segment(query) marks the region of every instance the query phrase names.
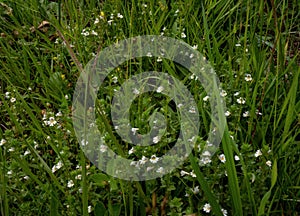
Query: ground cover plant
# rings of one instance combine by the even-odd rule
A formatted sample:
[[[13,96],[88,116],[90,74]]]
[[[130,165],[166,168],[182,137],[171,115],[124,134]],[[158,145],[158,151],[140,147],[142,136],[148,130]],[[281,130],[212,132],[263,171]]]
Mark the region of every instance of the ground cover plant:
[[[296,0],[245,1],[200,1],[192,0],[180,1],[123,1],[119,0],[105,1],[75,1],[65,0],[53,1],[43,0],[21,1],[1,0],[0,6],[0,215],[208,215],[297,215],[300,210],[300,102],[299,79],[300,3]],[[149,172],[163,172],[163,169],[151,170],[151,164],[155,164],[172,146],[178,137],[180,118],[176,105],[159,91],[142,94],[133,101],[130,112],[130,119],[133,133],[147,133],[150,127],[148,118],[155,112],[160,112],[166,117],[168,127],[162,139],[153,146],[135,146],[123,141],[111,124],[111,104],[114,94],[127,79],[144,71],[166,71],[187,86],[197,102],[201,127],[195,138],[196,144],[192,153],[184,164],[161,178],[145,181],[127,181],[110,176],[98,169],[86,157],[82,151],[75,135],[72,122],[72,98],[77,80],[85,65],[103,49],[121,40],[140,35],[162,35],[184,41],[205,56],[213,67],[220,81],[220,96],[226,103],[225,115],[227,122],[221,145],[213,156],[202,150],[208,136],[210,121],[210,99],[196,76],[181,66],[166,59],[149,56],[128,61],[113,70],[104,81],[98,92],[96,105],[89,110],[97,116],[96,128],[103,132],[103,140],[115,151],[135,161],[132,166],[149,166]],[[100,146],[100,151],[107,152],[107,146]]]

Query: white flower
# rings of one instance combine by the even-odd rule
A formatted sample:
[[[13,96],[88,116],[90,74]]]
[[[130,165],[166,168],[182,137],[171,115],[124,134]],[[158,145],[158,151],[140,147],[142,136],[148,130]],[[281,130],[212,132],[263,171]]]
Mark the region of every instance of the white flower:
[[[150,162],[154,164],[158,162],[159,158],[157,157],[155,156],[157,155],[152,155],[150,159]]]
[[[180,108],[184,105],[180,103],[180,104],[177,105],[178,108]]]
[[[237,103],[241,104],[245,104],[245,102],[246,102],[244,98],[241,97],[237,99]]]
[[[269,159],[266,163],[267,166],[271,167],[272,165],[272,163]]]
[[[196,174],[195,174],[193,169],[190,173],[191,176],[195,178],[196,178]]]
[[[76,181],[77,180],[81,180],[82,176],[81,174],[77,174],[79,175],[75,176]]]
[[[249,117],[250,113],[249,115],[249,111],[247,111],[243,113],[243,117]]]
[[[89,36],[89,32],[84,29],[83,29],[81,34],[84,36]]]
[[[238,43],[239,44],[235,44],[236,47],[240,47],[242,45]]]
[[[234,159],[237,161],[241,160],[240,159],[239,156],[235,155]]]
[[[197,76],[194,74],[193,73],[190,77],[190,79],[198,80],[198,76]]]
[[[179,13],[179,9],[178,8],[175,12],[175,14]]]
[[[104,153],[107,151],[108,147],[105,145],[101,144],[100,146],[100,150],[103,154]]]
[[[195,195],[196,194],[200,192],[199,187],[200,186],[196,186],[196,187],[192,189],[192,191]]]
[[[225,163],[226,161],[225,155],[224,154],[220,154],[222,155],[219,155],[219,158],[222,163]]]
[[[90,206],[88,206],[88,213],[91,213],[92,211],[92,207]]]
[[[249,82],[253,80],[252,79],[251,74],[245,74],[245,81]]]
[[[52,126],[54,126],[57,122],[54,117],[50,117],[48,123],[47,121],[47,125]]]
[[[211,211],[211,205],[208,203],[206,203],[203,208],[203,212],[204,210],[207,214],[208,213]]]
[[[60,160],[57,164],[52,167],[52,173],[53,173],[60,169],[63,165],[63,164]]]
[[[210,157],[211,155],[212,154],[208,151],[204,151],[202,154],[202,156]]]
[[[134,88],[133,91],[134,94],[137,95],[140,93],[138,89]]]
[[[118,81],[118,77],[115,76],[113,77],[112,78],[113,83],[117,83]]]
[[[99,18],[96,18],[94,22],[94,24],[98,24],[99,22]]]
[[[27,150],[24,152],[24,156],[28,155],[29,153],[30,155],[30,151],[28,150]]]
[[[262,113],[258,111],[260,110],[257,109],[256,111],[256,115],[262,115]]]
[[[150,171],[155,167],[151,166],[149,168],[148,166],[146,170],[147,170],[148,173]]]
[[[183,170],[181,170],[180,175],[182,176],[189,175],[189,173]]]
[[[163,174],[164,172],[164,168],[163,167],[159,167],[156,172]]]
[[[197,50],[198,46],[199,45],[193,45],[192,49]]]
[[[9,99],[10,97],[10,92],[6,92],[5,94],[5,98]]]
[[[58,112],[58,114],[57,112],[55,116],[57,117],[61,117],[62,115],[61,111]]]
[[[0,146],[4,145],[7,141],[5,139],[1,139],[0,144]]]
[[[226,118],[227,117],[231,115],[231,112],[230,111],[226,111],[225,114]]]
[[[222,90],[220,94],[223,98],[224,97],[227,96],[227,92],[224,90]]]
[[[130,164],[130,166],[135,166],[139,163],[136,161],[131,161]]]
[[[11,170],[10,169],[7,173],[8,175],[12,175],[13,171]]]
[[[238,92],[234,93],[234,96],[238,96],[240,93],[241,92]]]
[[[141,162],[139,163],[143,165],[144,164],[148,161],[148,158],[144,156],[142,156],[142,159],[138,162]]]
[[[148,52],[147,55],[147,57],[152,57],[152,56],[151,52]]]
[[[221,209],[221,211],[223,214],[223,216],[227,216],[228,213],[227,210],[223,209]]]
[[[189,112],[192,113],[196,113],[196,111],[195,107],[190,107]]]
[[[14,152],[16,150],[14,149],[16,148],[12,147],[8,149],[8,152]]]
[[[156,91],[156,92],[161,93],[164,89],[164,87],[163,86],[159,86]]]
[[[23,177],[25,180],[29,180],[31,178],[29,176],[25,176]]]
[[[112,24],[113,20],[111,19],[112,20],[108,20],[107,22],[110,26]]]
[[[157,59],[157,62],[161,62],[162,60],[161,56],[160,58],[159,56]]]
[[[123,18],[123,14],[122,16],[119,12],[117,15],[118,18],[122,19]]]
[[[211,163],[211,161],[210,157],[204,157],[202,158],[201,159],[201,163],[205,164],[203,165]]]
[[[133,154],[135,151],[134,147],[132,147],[128,152],[129,155]]]
[[[206,96],[203,98],[203,101],[206,101],[204,102],[208,101],[209,97],[210,96]]]
[[[138,128],[132,128],[131,130],[134,136],[136,133],[139,129],[140,128]]]
[[[86,146],[88,143],[89,142],[83,139],[81,142],[82,147],[83,146]]]
[[[186,35],[183,31],[181,34],[181,38],[186,38]]]
[[[74,186],[74,184],[73,180],[69,180],[67,184],[67,187],[70,188]]]
[[[16,100],[16,98],[12,97],[10,100],[11,103],[14,103]]]
[[[161,137],[157,136],[153,138],[153,143],[155,143],[155,144],[159,142],[160,140],[160,138]]]
[[[98,36],[98,33],[93,30],[91,31],[91,35]]]
[[[261,150],[257,150],[255,154],[253,155],[256,157],[258,157],[262,155],[262,154]]]

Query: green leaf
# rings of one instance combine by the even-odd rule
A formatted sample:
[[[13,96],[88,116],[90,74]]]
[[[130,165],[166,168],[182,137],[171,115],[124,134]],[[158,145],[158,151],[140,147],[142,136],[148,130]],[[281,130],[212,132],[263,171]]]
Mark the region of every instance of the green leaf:
[[[95,216],[104,216],[107,211],[103,203],[102,202],[98,202],[95,207],[94,212]]]
[[[109,181],[109,177],[105,174],[101,173],[95,173],[97,174],[93,174],[91,177],[91,180],[95,182],[95,184],[100,185],[98,186],[102,186],[106,185],[106,182]]]

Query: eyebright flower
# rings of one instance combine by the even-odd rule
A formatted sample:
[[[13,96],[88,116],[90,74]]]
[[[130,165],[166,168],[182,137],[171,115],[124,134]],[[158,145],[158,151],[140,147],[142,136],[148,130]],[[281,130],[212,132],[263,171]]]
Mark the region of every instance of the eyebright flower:
[[[211,163],[211,161],[210,157],[203,157],[200,162],[204,164],[205,165]]]
[[[181,170],[180,175],[182,176],[189,175],[189,173],[183,170]]]
[[[157,157],[155,156],[157,155],[152,155],[150,159],[150,162],[154,164],[158,162],[159,158]]]
[[[203,208],[203,212],[204,210],[207,214],[208,213],[211,211],[211,205],[208,203],[206,203]]]
[[[192,191],[195,195],[196,194],[200,192],[199,187],[200,186],[196,186],[196,187],[192,189]]]
[[[203,101],[206,101],[204,102],[208,101],[209,97],[210,96],[206,96],[203,98]]]
[[[156,92],[161,93],[164,89],[164,87],[163,86],[159,86],[156,91]]]
[[[139,129],[140,128],[133,128],[131,130],[133,133],[134,136],[136,133]]]
[[[237,161],[241,160],[240,159],[239,156],[235,155],[234,159]]]
[[[256,157],[258,157],[262,155],[262,154],[261,150],[257,150],[255,154],[253,155]]]
[[[243,113],[243,117],[249,117],[250,113],[249,115],[249,111],[247,111]]]
[[[245,81],[249,82],[253,80],[252,79],[251,74],[245,74]]]
[[[224,154],[220,154],[222,155],[219,155],[219,158],[222,163],[225,163],[226,161],[225,155]]]
[[[54,117],[50,117],[48,122],[46,123],[50,126],[54,126],[57,122]]]
[[[237,99],[237,103],[241,104],[245,104],[246,100],[245,102],[245,99],[244,99],[241,97]]]
[[[0,144],[0,146],[4,145],[7,141],[5,139],[1,139]]]
[[[267,166],[271,167],[272,165],[272,163],[269,159],[266,163]]]
[[[224,97],[227,96],[227,92],[224,90],[222,90],[220,94],[223,98]]]
[[[105,145],[101,144],[100,146],[100,150],[103,154],[104,153],[107,151],[108,147]]]
[[[228,213],[227,210],[223,209],[221,209],[221,211],[223,214],[223,216],[227,216]]]
[[[191,176],[195,178],[196,178],[196,174],[195,174],[193,169],[190,173]]]
[[[144,156],[142,156],[142,159],[138,162],[141,162],[139,163],[143,165],[144,164],[148,161],[148,158]]]
[[[226,111],[225,114],[226,118],[227,117],[231,115],[231,112],[230,111]]]
[[[156,172],[161,173],[163,174],[164,172],[164,168],[163,167],[159,167]]]
[[[68,180],[67,187],[70,188],[74,186],[74,184],[73,180],[70,180],[69,182]]]
[[[52,173],[54,173],[58,170],[63,166],[63,164],[60,160],[57,164],[52,167]]]
[[[153,138],[153,143],[155,143],[155,144],[159,142],[160,140],[160,138],[161,137],[157,136]]]
[[[135,151],[134,147],[132,147],[128,152],[129,155],[133,154]]]

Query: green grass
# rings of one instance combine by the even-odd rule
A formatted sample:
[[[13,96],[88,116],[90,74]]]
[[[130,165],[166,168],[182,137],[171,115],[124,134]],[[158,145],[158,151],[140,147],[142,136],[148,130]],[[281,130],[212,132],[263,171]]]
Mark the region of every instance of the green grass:
[[[151,0],[126,2],[120,0],[106,1],[20,1],[2,0],[0,4],[0,72],[0,215],[151,215],[222,215],[221,209],[226,209],[229,215],[298,215],[300,198],[300,173],[299,168],[300,145],[299,36],[300,6],[297,0],[243,1],[170,1],[155,1]],[[155,58],[136,58],[124,63],[110,73],[99,90],[96,106],[97,127],[104,134],[103,139],[113,150],[128,158],[138,160],[145,156],[150,157],[154,154],[160,157],[170,148],[178,136],[179,114],[167,97],[160,94],[145,94],[137,98],[132,105],[131,118],[133,126],[145,132],[150,129],[147,120],[154,111],[160,111],[166,118],[169,124],[165,135],[158,145],[146,147],[135,147],[134,154],[128,155],[131,145],[121,140],[111,124],[110,106],[114,93],[129,78],[143,71],[166,71],[186,85],[197,101],[201,126],[193,152],[182,166],[161,178],[140,182],[131,182],[111,177],[95,167],[82,152],[72,125],[72,98],[77,80],[84,67],[97,52],[125,38],[149,34],[156,35],[161,34],[184,41],[192,46],[197,45],[197,50],[207,58],[219,77],[220,87],[228,93],[223,98],[230,113],[220,147],[207,165],[203,166],[198,165],[211,123],[209,101],[204,101],[206,93],[198,80],[192,79],[189,71],[177,64],[165,59],[161,63]],[[45,124],[53,116],[57,122],[52,126]],[[209,214],[203,208],[207,202],[212,206]],[[225,153],[226,162],[222,163],[218,157]],[[240,97],[246,101],[242,105],[237,101]],[[261,156],[255,157],[257,150],[261,150]],[[252,80],[245,80],[247,74],[251,75]],[[90,32],[87,37],[83,32]],[[96,17],[99,21],[95,24]]]

